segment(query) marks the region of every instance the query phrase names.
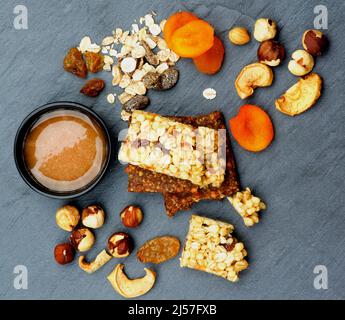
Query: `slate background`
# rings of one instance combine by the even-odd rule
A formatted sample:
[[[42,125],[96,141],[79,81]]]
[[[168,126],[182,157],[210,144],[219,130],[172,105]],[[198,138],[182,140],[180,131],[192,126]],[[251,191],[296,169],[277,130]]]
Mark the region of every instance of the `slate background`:
[[[239,106],[243,104],[234,90],[233,81],[243,66],[255,61],[258,43],[254,40],[245,47],[233,47],[227,40],[227,31],[234,25],[245,25],[250,31],[256,18],[264,16],[274,18],[280,26],[280,38],[285,45],[288,55],[300,47],[303,30],[313,27],[314,7],[321,1],[142,1],[66,1],[21,1],[29,10],[29,30],[16,31],[13,27],[13,9],[17,1],[1,1],[0,20],[0,42],[2,46],[0,57],[0,155],[0,215],[0,299],[122,299],[113,290],[106,278],[117,261],[110,262],[94,275],[87,275],[79,269],[76,262],[66,267],[57,266],[53,258],[53,249],[56,243],[64,241],[68,235],[55,225],[55,210],[66,202],[42,197],[27,187],[18,175],[14,164],[12,150],[16,129],[27,114],[40,105],[59,100],[71,100],[85,104],[101,115],[108,125],[115,141],[119,131],[127,125],[119,119],[119,107],[106,103],[106,93],[114,91],[110,84],[101,96],[95,99],[85,97],[78,93],[83,81],[62,70],[62,60],[68,48],[77,45],[84,34],[99,42],[116,27],[130,28],[132,22],[152,10],[156,11],[160,20],[179,10],[190,10],[213,24],[226,45],[226,58],[222,70],[214,77],[199,74],[188,59],[179,63],[181,75],[178,85],[172,91],[149,93],[152,103],[148,110],[171,115],[195,115],[220,109],[228,119],[237,113]],[[287,59],[281,67],[275,69],[275,82],[270,88],[259,90],[247,101],[262,106],[271,116],[275,126],[275,141],[266,151],[256,154],[245,151],[232,141],[243,187],[250,185],[268,206],[259,225],[251,229],[247,229],[227,201],[198,203],[190,212],[181,213],[171,220],[165,216],[161,195],[134,194],[126,192],[127,178],[122,166],[114,159],[104,179],[93,191],[73,202],[81,207],[95,201],[102,203],[107,211],[106,225],[96,232],[97,242],[89,257],[93,256],[100,250],[111,233],[122,228],[118,214],[123,207],[130,203],[141,205],[146,215],[143,224],[136,230],[130,231],[137,245],[154,236],[172,234],[183,240],[187,232],[189,216],[193,212],[232,222],[235,226],[238,237],[244,242],[249,253],[250,270],[242,273],[240,281],[235,284],[205,273],[180,268],[178,258],[154,267],[158,274],[156,285],[143,299],[340,299],[345,297],[344,198],[344,35],[345,1],[322,1],[329,9],[329,29],[327,33],[331,41],[331,47],[327,55],[317,59],[315,71],[324,77],[324,92],[318,104],[308,112],[295,118],[287,117],[274,109],[274,100],[297,80],[287,71]],[[27,266],[29,273],[29,290],[15,290],[13,286],[13,268],[20,264]],[[313,268],[320,264],[327,266],[329,279],[328,290],[315,290]],[[133,255],[125,260],[126,270],[131,277],[143,275],[143,266]],[[202,90],[210,86],[217,90],[217,99],[207,102],[202,96]],[[110,83],[110,74],[104,73],[100,75]]]

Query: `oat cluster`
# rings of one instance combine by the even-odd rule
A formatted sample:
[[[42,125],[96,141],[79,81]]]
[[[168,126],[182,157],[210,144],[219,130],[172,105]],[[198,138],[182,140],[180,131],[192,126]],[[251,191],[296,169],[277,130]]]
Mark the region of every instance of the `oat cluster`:
[[[250,188],[247,187],[244,191],[238,192],[233,196],[228,198],[228,199],[238,213],[241,215],[246,226],[250,227],[254,225],[259,222],[259,216],[258,214],[261,209],[266,209],[266,204],[257,197],[252,194]]]

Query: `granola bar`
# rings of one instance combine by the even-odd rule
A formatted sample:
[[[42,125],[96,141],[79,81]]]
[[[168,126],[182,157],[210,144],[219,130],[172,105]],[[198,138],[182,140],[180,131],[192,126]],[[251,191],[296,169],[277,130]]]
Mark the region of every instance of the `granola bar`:
[[[218,188],[224,180],[225,168],[226,164],[225,157],[225,130],[220,132],[211,128],[200,126],[196,128],[192,126],[178,122],[162,116],[142,111],[137,110],[132,113],[131,120],[126,139],[122,144],[119,154],[119,161],[133,164],[145,169],[184,180],[188,180],[199,187],[204,187],[211,185]]]
[[[226,170],[224,180],[220,188],[209,187],[205,188],[200,188],[188,181],[143,169],[137,166],[129,165],[126,169],[128,176],[128,192],[160,192],[164,193],[164,198],[167,215],[172,216],[179,211],[187,210],[196,202],[206,199],[220,200],[225,196],[229,196],[239,191],[239,185],[234,158],[231,149],[230,140],[228,136],[226,138]],[[168,117],[174,120],[191,125],[195,127],[200,126],[204,126],[215,129],[226,129],[224,118],[221,112],[216,111],[209,114],[193,117]]]
[[[244,245],[231,235],[235,228],[231,224],[196,215],[192,215],[184,249],[180,261],[180,266],[203,271],[222,277],[230,281],[235,282],[239,279],[239,273],[248,268],[248,262],[244,259],[247,255]]]

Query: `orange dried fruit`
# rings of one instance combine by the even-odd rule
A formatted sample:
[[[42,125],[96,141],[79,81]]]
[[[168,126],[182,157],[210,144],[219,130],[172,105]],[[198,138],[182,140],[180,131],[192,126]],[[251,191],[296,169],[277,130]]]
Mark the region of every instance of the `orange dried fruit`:
[[[219,71],[222,65],[225,50],[222,42],[219,38],[215,36],[214,39],[214,43],[212,47],[210,49],[200,56],[193,59],[193,61],[196,67],[201,73],[210,74],[214,74]]]
[[[99,71],[103,70],[104,62],[104,57],[102,54],[93,52],[85,52],[84,57],[86,61],[87,68],[90,72],[95,73],[99,72]]]
[[[257,106],[248,104],[240,107],[239,112],[236,116],[229,121],[231,133],[240,146],[249,151],[256,152],[261,151],[268,147],[272,141],[274,137],[274,128],[271,120],[268,114],[264,110]]]
[[[71,48],[68,52],[64,59],[63,64],[64,69],[69,72],[70,72],[75,75],[82,78],[86,78],[87,74],[87,68],[81,52],[76,48]]]
[[[163,32],[163,36],[168,45],[169,48],[171,48],[171,38],[174,32],[178,29],[191,21],[196,20],[199,18],[197,17],[191,13],[190,12],[182,11],[183,12],[178,12],[170,16],[167,20],[164,27]]]
[[[214,28],[210,24],[205,21],[198,19],[190,22],[181,27],[174,32],[171,38],[171,49],[181,57],[189,58],[193,58],[197,57],[201,55],[207,51],[213,46],[214,40]]]

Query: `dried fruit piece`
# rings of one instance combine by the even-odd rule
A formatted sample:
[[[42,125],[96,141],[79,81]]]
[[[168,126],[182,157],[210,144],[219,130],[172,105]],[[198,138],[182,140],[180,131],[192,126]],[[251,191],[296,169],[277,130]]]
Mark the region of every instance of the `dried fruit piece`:
[[[105,83],[102,79],[96,78],[95,78],[86,82],[84,86],[81,88],[80,92],[87,96],[94,97],[98,96],[100,92],[104,89],[105,85]]]
[[[96,271],[112,259],[112,256],[107,253],[106,250],[102,250],[96,257],[94,261],[90,262],[85,261],[85,256],[80,256],[78,261],[79,265],[80,268],[84,271],[90,274],[95,272]]]
[[[196,20],[199,18],[189,12],[182,11],[184,12],[179,12],[174,14],[168,18],[164,26],[163,33],[164,38],[170,48],[171,48],[171,38],[174,32],[178,29],[191,21]]]
[[[172,36],[171,41],[171,49],[181,57],[192,58],[198,57],[207,51],[213,46],[214,40],[214,30],[212,26],[205,21],[201,20],[193,20],[175,31]]]
[[[152,51],[150,46],[145,41],[141,41],[141,45],[144,47],[145,51],[145,58],[149,64],[153,66],[157,66],[159,63],[159,59]]]
[[[200,56],[193,59],[194,64],[198,70],[202,73],[210,74],[214,74],[219,71],[222,65],[223,60],[224,56],[224,47],[222,42],[219,38],[215,36],[214,39],[214,43],[211,49],[210,49],[206,52]]]
[[[122,109],[130,113],[134,111],[135,110],[140,110],[144,109],[148,106],[150,101],[148,97],[146,96],[137,95],[137,96],[132,97],[132,98],[123,104]]]
[[[166,261],[175,257],[178,253],[180,249],[180,242],[177,238],[170,236],[161,236],[163,237],[158,237],[148,241],[138,250],[137,254],[137,258],[143,263],[153,263],[157,264],[162,263]]]
[[[153,287],[155,282],[156,274],[153,270],[148,268],[144,268],[146,274],[144,277],[131,280],[128,278],[124,272],[124,264],[118,264],[115,268],[109,275],[107,278],[115,290],[121,295],[126,298],[134,298],[146,294]]]
[[[246,150],[256,152],[261,151],[268,147],[272,141],[274,137],[274,130],[272,122],[268,114],[258,106],[248,104],[240,107],[239,112],[236,116],[229,121],[230,125],[230,129],[233,136],[238,143]]]
[[[278,110],[288,115],[293,116],[297,115],[307,110],[313,106],[317,101],[321,95],[322,83],[322,79],[318,74],[312,73],[302,78],[294,85],[289,89],[279,98],[275,101],[275,105]]]
[[[87,73],[87,69],[85,61],[83,59],[82,53],[76,48],[71,48],[68,52],[64,59],[63,64],[65,70],[77,76],[82,78],[86,78]]]
[[[84,57],[86,61],[87,68],[90,72],[95,73],[99,72],[99,71],[103,70],[104,62],[104,58],[102,54],[93,52],[85,52],[84,55]]]
[[[156,72],[148,72],[142,79],[142,80],[144,84],[147,89],[151,89],[160,90],[160,75]]]
[[[235,87],[240,98],[244,99],[250,96],[254,93],[254,89],[258,87],[266,87],[271,85],[273,80],[273,73],[271,69],[267,65],[260,63],[253,63],[243,68],[237,78],[235,82]]]

